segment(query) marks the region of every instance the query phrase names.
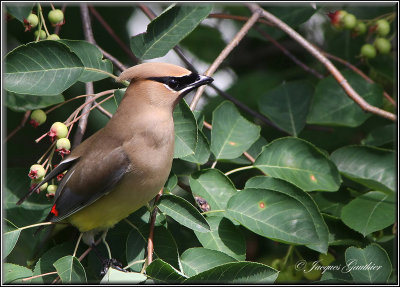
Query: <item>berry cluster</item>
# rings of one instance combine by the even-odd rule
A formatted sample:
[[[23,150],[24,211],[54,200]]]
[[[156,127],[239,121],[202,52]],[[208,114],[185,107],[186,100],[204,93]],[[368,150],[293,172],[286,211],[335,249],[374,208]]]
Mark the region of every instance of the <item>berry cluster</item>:
[[[53,143],[56,138],[55,151],[58,152],[61,157],[70,153],[71,144],[68,138],[68,130],[67,126],[63,123],[59,122],[55,122],[51,127],[49,132],[47,134],[50,138]],[[45,178],[46,172],[44,165],[34,164],[30,168],[28,175],[31,179],[31,190]],[[31,114],[31,118],[30,122],[32,126],[37,127],[45,122],[47,117],[45,112],[42,110],[34,110]],[[49,185],[46,183],[41,185],[37,192],[47,190],[46,197],[53,197],[57,189],[57,185]],[[64,174],[60,174],[57,178],[58,181],[60,181]]]
[[[54,26],[60,26],[64,24],[65,22],[64,16],[63,12],[59,9],[54,9],[49,12],[48,17],[49,22]],[[29,31],[33,28],[37,27],[38,26],[40,21],[38,16],[32,12],[24,21],[25,31]],[[43,29],[40,28],[34,32],[34,39],[45,40],[43,39],[54,40],[60,40],[59,36],[56,34],[50,34],[46,33]],[[41,24],[45,25],[45,22]]]
[[[331,24],[338,29],[345,29],[352,30],[352,35],[356,36],[365,34],[368,29],[369,35],[375,35],[375,39],[372,44],[368,43],[364,44],[361,48],[360,53],[362,57],[371,59],[376,57],[377,53],[384,54],[388,54],[391,50],[391,44],[389,40],[385,37],[389,35],[390,31],[390,26],[389,22],[385,19],[366,21],[359,20],[352,14],[344,10],[339,10],[334,12],[330,12],[328,15],[331,20]]]

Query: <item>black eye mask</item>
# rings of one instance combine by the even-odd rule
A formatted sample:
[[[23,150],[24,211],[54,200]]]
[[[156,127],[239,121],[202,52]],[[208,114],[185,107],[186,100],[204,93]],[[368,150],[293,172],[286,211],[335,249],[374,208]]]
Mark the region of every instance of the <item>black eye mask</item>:
[[[179,77],[151,77],[147,79],[159,82],[165,84],[172,89],[176,91],[179,91],[189,86],[194,83],[200,79],[200,76],[196,73],[192,73],[190,74],[185,76]]]

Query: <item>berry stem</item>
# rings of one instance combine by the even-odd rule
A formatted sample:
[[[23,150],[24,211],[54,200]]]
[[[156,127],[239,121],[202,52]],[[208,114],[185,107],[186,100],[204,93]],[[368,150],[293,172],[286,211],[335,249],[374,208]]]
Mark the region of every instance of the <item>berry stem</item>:
[[[55,8],[53,4],[51,3],[50,3],[52,10],[55,10]]]
[[[43,14],[42,9],[40,4],[38,4],[39,12],[41,20],[42,20],[41,23],[43,23],[43,24],[47,37],[50,35],[47,28]],[[40,37],[40,32],[39,35]]]
[[[45,152],[42,156],[37,162],[39,165],[40,163],[46,155],[47,154],[48,154],[51,149],[56,143],[57,142],[53,142],[50,146]],[[44,162],[43,165],[45,164]]]
[[[47,114],[62,106],[67,103],[72,101],[83,97],[87,97],[89,95],[81,95],[77,96],[61,103],[51,108],[44,112]]]
[[[39,3],[38,2],[37,13],[39,16],[40,14],[41,8]],[[42,22],[44,21],[39,21],[38,31],[40,31],[42,27]],[[39,32],[36,38],[35,42],[38,42],[40,37],[40,33]]]

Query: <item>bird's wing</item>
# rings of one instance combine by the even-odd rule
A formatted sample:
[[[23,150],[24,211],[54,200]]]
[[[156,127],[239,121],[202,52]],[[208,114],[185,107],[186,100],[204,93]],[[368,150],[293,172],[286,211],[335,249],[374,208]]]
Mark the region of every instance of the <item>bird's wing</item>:
[[[111,150],[101,159],[102,163],[99,164],[100,156],[94,153],[85,157],[85,160],[78,161],[75,165],[72,166],[64,176],[57,189],[53,206],[45,221],[59,222],[72,214],[89,205],[112,190],[125,174],[125,173],[131,169],[131,163],[127,155],[121,146]]]
[[[22,203],[37,190],[41,186],[45,183],[49,181],[58,175],[62,173],[70,168],[79,160],[79,157],[70,156],[64,160],[59,164],[38,184],[24,196],[15,204],[19,205]]]

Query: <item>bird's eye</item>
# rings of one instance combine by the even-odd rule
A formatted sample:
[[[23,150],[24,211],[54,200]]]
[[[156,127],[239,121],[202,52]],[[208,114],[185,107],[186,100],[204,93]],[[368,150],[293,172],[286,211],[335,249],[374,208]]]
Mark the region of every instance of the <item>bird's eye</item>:
[[[177,88],[179,84],[177,80],[173,78],[171,78],[170,80],[169,78],[168,85],[169,87],[173,89],[176,89]]]

